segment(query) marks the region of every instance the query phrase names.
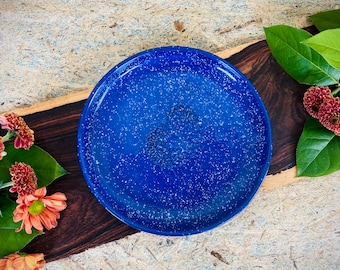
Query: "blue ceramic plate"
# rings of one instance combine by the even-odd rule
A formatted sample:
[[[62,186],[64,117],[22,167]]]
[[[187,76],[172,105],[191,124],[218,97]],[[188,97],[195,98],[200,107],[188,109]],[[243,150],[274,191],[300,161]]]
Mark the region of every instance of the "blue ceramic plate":
[[[152,233],[166,235],[186,235],[202,232],[215,227],[229,219],[246,207],[260,186],[268,170],[271,154],[271,131],[269,119],[263,103],[251,83],[233,66],[216,56],[200,50],[183,47],[163,47],[142,52],[127,59],[108,72],[98,83],[89,97],[81,115],[78,133],[78,154],[82,171],[89,187],[100,203],[117,218],[136,229]]]

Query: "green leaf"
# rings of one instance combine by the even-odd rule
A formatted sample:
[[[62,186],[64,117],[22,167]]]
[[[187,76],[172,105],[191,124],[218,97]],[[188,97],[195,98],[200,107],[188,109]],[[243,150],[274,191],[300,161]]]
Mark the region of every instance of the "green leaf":
[[[315,177],[329,174],[340,169],[340,137],[335,135],[334,133],[328,130],[320,124],[318,120],[311,117],[307,119],[307,120],[297,146],[296,155],[296,161],[298,170],[297,172],[297,176],[304,176]]]
[[[39,147],[34,144],[29,150],[19,149],[15,149],[13,143],[6,144],[5,152],[6,150],[7,154],[0,162],[0,172],[1,178],[0,180],[4,183],[11,181],[11,178],[9,172],[9,168],[16,162],[23,162],[30,165],[34,170],[38,179],[38,186],[41,187],[48,185],[56,179],[68,173],[64,168],[60,166],[56,160],[48,153]]]
[[[336,9],[338,10],[334,10],[323,12],[310,16],[310,18],[319,31],[322,31],[330,29],[340,28],[340,9]]]
[[[21,223],[20,222],[16,223],[13,220],[13,212],[16,207],[16,203],[10,200],[0,196],[0,207],[2,214],[0,218],[0,237],[1,241],[0,250],[0,258],[15,252],[18,252],[37,236],[41,234],[36,229],[32,228],[32,234],[26,234],[25,229],[19,232],[15,232],[15,229],[20,227]]]
[[[325,58],[325,59],[329,64],[338,69],[340,69],[340,28],[338,29],[333,29],[324,31],[302,42],[303,43],[309,46],[316,51]]]
[[[318,86],[331,85],[337,83],[340,77],[340,71],[332,67],[322,56],[305,44],[301,43],[303,41],[311,37],[312,35],[306,31],[286,25],[276,25],[264,29],[268,45],[274,57],[277,61],[288,74],[300,83],[310,85],[320,85]]]

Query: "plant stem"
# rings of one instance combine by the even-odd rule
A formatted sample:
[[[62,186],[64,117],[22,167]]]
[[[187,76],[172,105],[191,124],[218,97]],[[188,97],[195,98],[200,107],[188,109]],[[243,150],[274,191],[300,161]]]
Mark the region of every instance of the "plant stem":
[[[330,93],[333,95],[334,96],[340,91],[340,87],[339,87],[335,89]]]
[[[2,137],[3,142],[6,142],[10,140],[17,135],[13,132],[12,131],[8,131],[5,136]]]
[[[7,188],[7,187],[11,187],[13,184],[12,180],[11,182],[8,182],[4,184],[0,184],[0,189]]]

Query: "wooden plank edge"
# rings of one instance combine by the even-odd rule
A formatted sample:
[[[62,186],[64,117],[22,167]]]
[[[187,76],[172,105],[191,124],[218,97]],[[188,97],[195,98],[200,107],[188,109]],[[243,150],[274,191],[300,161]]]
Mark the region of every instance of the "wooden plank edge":
[[[256,43],[260,41],[261,40],[257,40],[247,43],[231,48],[225,49],[227,50],[220,51],[215,53],[215,55],[219,56],[219,57],[224,59],[228,58],[237,53],[250,46],[251,45]]]
[[[87,99],[92,90],[93,89],[88,89],[62,96],[49,100],[39,103],[33,105],[28,107],[19,108],[12,110],[12,111],[21,116],[23,116],[35,113],[44,111],[58,107],[76,102]]]
[[[295,183],[304,179],[306,178],[304,177],[296,177],[297,168],[295,166],[291,168],[274,175],[267,175],[264,180],[259,190],[259,194],[260,193],[280,188],[287,185]]]

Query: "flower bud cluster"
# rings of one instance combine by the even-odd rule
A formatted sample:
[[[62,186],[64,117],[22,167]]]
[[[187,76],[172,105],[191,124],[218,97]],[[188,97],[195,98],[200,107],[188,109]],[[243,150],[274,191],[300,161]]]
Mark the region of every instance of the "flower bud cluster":
[[[0,138],[0,161],[6,155],[5,148],[5,142],[13,140],[14,142],[14,146],[16,149],[21,148],[28,150],[34,143],[34,134],[33,130],[31,130],[22,117],[12,112],[4,115],[0,116],[0,124],[3,130],[7,130],[7,134]]]
[[[334,132],[335,135],[340,136],[340,97],[334,97],[329,87],[324,87],[312,86],[305,92],[303,100],[303,104],[309,114],[313,117],[319,120],[322,125],[329,130]]]

